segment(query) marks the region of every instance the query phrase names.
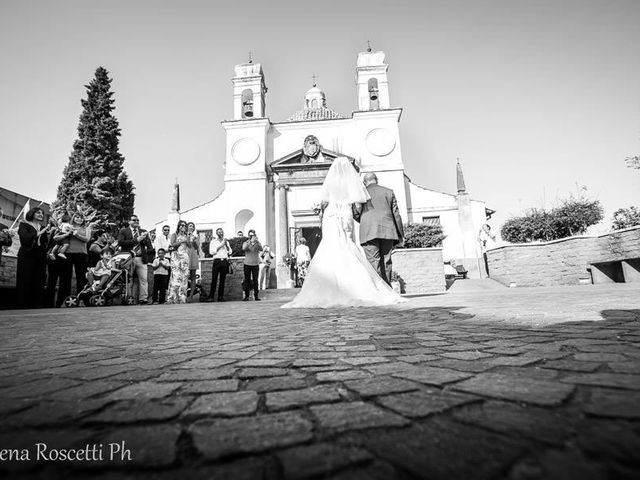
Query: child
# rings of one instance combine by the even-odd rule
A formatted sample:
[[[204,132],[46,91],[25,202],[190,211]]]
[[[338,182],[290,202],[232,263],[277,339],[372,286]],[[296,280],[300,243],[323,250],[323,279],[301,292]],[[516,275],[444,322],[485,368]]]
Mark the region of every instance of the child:
[[[166,252],[164,248],[159,248],[156,253],[157,255],[152,264],[152,268],[154,273],[153,289],[152,294],[152,304],[164,304],[169,281],[169,277],[170,261],[165,258]]]
[[[91,289],[95,292],[103,288],[110,276],[113,265],[112,257],[113,255],[113,249],[107,248],[102,251],[101,260],[97,263],[95,267],[89,268],[86,276],[88,280],[92,285]]]
[[[70,237],[66,237],[55,245],[51,250],[48,257],[52,260],[55,260],[57,256],[66,260],[67,258],[65,254],[69,247],[70,241]],[[71,219],[69,215],[65,214],[61,217],[58,227],[61,234],[65,234],[69,233],[73,231],[73,227],[70,223]]]

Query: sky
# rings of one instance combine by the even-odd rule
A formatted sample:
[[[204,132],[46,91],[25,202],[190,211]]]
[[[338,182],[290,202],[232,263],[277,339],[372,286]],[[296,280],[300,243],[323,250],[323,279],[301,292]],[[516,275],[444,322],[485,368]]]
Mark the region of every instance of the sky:
[[[403,109],[399,130],[406,173],[413,182],[430,189],[456,193],[455,163],[460,157],[469,194],[497,212],[492,220],[493,227],[533,206],[549,208],[585,187],[588,197],[601,200],[607,217],[600,229],[609,227],[613,210],[640,204],[640,171],[625,167],[624,158],[640,154],[640,0],[425,0],[417,1],[341,0],[245,0],[241,2],[204,0],[156,1],[35,0],[0,0],[0,185],[34,198],[52,202],[75,139],[85,88],[99,65],[110,71],[122,136],[120,146],[128,173],[136,188],[136,210],[144,227],[166,218],[176,177],[180,184],[183,210],[211,200],[223,187],[225,138],[220,122],[232,118],[232,78],[234,65],[247,61],[249,50],[263,67],[267,86],[267,114],[273,122],[282,121],[299,109],[315,74],[330,107],[348,117],[357,107],[355,68],[357,54],[370,44],[387,55],[391,107]]]

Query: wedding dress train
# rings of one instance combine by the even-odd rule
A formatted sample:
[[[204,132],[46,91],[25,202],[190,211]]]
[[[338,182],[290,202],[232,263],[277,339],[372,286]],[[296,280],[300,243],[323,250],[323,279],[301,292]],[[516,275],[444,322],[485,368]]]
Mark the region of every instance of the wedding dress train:
[[[354,241],[353,236],[354,221],[350,204],[345,203],[329,202],[324,212],[322,223],[322,239],[310,264],[308,273],[301,291],[292,301],[282,306],[282,308],[318,308],[364,306],[380,306],[396,304],[406,301],[402,297],[391,289],[380,277],[367,260],[363,251]]]

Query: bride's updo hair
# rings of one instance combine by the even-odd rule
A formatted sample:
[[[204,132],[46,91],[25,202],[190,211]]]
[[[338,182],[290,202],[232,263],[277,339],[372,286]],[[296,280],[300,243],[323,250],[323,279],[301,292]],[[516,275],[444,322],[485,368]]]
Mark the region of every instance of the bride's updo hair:
[[[322,187],[320,200],[324,202],[343,203],[347,204],[358,203],[365,203],[370,197],[357,172],[350,162],[346,157],[338,157],[333,162],[328,172]]]

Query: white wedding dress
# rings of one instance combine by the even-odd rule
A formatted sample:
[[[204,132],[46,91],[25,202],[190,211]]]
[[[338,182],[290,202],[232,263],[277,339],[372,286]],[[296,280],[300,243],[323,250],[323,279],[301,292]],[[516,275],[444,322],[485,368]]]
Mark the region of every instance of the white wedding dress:
[[[392,305],[406,301],[402,297],[391,289],[381,278],[367,260],[363,250],[354,241],[353,234],[354,222],[350,203],[339,203],[330,201],[324,212],[322,223],[322,239],[310,264],[307,276],[301,290],[294,300],[282,306],[282,308],[319,308]]]

